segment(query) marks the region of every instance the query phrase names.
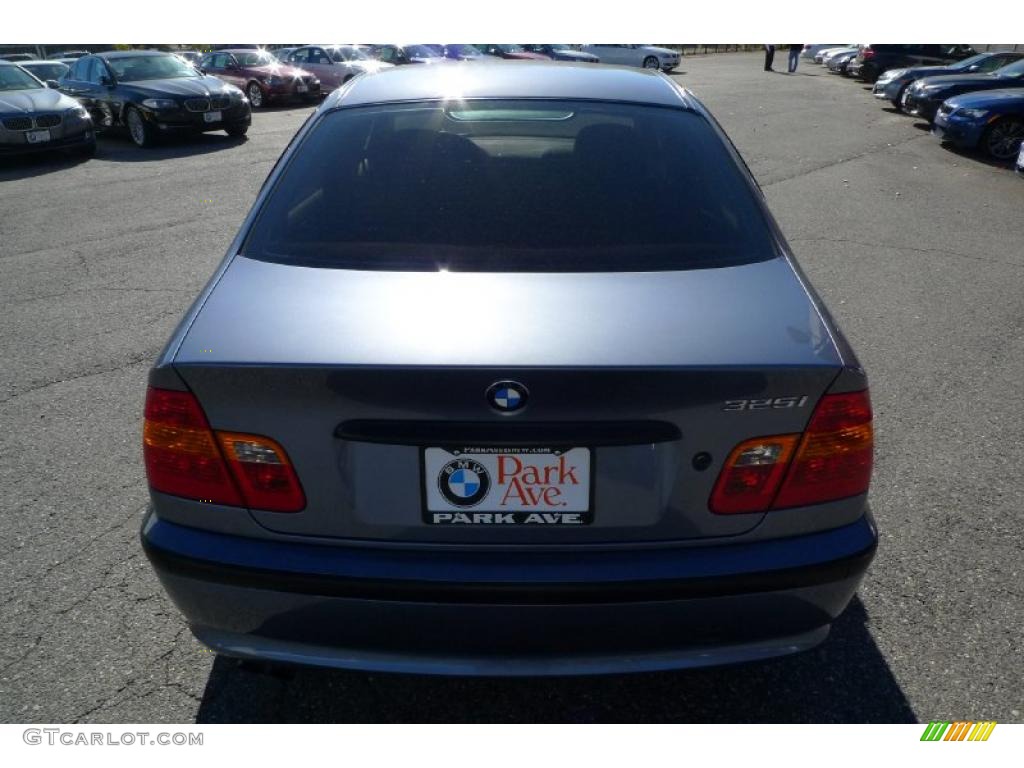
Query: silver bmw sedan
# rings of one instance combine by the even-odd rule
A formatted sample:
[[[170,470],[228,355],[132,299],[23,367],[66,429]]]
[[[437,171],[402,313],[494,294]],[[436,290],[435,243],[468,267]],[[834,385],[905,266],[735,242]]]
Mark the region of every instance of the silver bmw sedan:
[[[878,536],[866,502],[872,466],[872,415],[865,372],[793,258],[753,179],[722,129],[695,97],[658,71],[559,63],[499,63],[401,68],[358,77],[331,95],[296,135],[270,175],[230,249],[152,368],[145,408],[144,456],[152,498],[141,539],[157,574],[201,642],[228,656],[361,669],[451,674],[575,674],[662,669],[747,661],[800,651],[821,643],[853,595],[873,556]]]

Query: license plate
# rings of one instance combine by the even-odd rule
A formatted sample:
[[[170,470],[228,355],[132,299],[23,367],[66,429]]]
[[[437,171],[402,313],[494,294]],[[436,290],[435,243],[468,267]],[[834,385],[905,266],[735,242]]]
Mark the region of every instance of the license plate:
[[[218,122],[222,120],[222,111],[213,111],[204,113],[204,118],[205,122],[210,123]]]
[[[585,525],[592,522],[592,451],[588,448],[555,449],[551,448],[451,447],[429,447],[423,449],[424,521],[429,524],[446,525],[532,525],[564,526]]]
[[[47,142],[51,140],[51,134],[49,130],[40,130],[28,131],[25,135],[27,143],[32,144]]]
[[[296,89],[298,93],[307,93],[309,89],[307,85],[302,84],[298,84]]]

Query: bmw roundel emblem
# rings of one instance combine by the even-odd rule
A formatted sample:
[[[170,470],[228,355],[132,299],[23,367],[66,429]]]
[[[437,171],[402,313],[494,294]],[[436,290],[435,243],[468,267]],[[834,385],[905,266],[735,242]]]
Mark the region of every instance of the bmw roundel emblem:
[[[512,381],[500,381],[491,385],[486,392],[487,399],[492,408],[505,413],[510,413],[520,410],[526,405],[529,395],[528,390],[520,383]]]
[[[444,499],[454,506],[461,507],[471,507],[480,503],[487,495],[490,489],[490,477],[486,468],[480,463],[470,459],[456,459],[446,464],[441,470],[438,476],[438,488]]]

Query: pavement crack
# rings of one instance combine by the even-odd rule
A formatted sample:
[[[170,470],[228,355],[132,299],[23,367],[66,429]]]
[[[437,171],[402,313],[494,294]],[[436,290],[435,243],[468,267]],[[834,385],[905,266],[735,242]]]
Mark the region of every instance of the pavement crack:
[[[42,641],[44,634],[39,634],[26,650],[17,658],[1,667],[0,668],[0,674],[4,674],[13,667],[23,662],[32,654]]]
[[[781,183],[796,179],[830,168],[876,154],[889,151],[893,149],[929,137],[924,134],[893,143],[889,143],[884,147],[873,147],[853,155],[835,160],[821,163],[808,169],[761,184],[761,189],[765,189]]]
[[[789,243],[804,242],[830,242],[842,244],[857,245],[869,248],[875,248],[915,252],[920,253],[933,254],[1013,267],[1018,268],[1024,267],[1024,264],[981,256],[938,248],[926,248],[904,245],[884,243],[875,243],[848,238],[812,237],[805,237],[801,238],[786,238]]]
[[[91,377],[120,371],[145,362],[157,355],[156,351],[148,350],[142,354],[131,358],[125,363],[100,370],[82,373],[59,379],[46,382],[15,393],[0,401],[0,406],[21,397],[56,385]]]

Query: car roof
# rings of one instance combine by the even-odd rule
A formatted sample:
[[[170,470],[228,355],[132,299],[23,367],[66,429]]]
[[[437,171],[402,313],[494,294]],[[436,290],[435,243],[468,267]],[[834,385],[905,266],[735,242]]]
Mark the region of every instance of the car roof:
[[[59,60],[55,59],[36,59],[34,60],[30,60],[15,62],[18,64],[24,66],[24,65],[43,64],[62,64],[63,62]]]
[[[405,101],[425,101],[451,98],[456,95],[462,98],[516,99],[523,98],[613,101],[665,106],[695,107],[688,93],[667,77],[651,70],[580,63],[536,61],[508,62],[497,60],[492,62],[454,63],[415,67],[398,67],[360,76],[352,80],[350,86],[333,92],[325,103],[325,108]]]

